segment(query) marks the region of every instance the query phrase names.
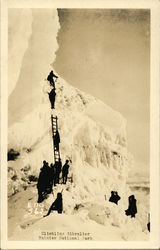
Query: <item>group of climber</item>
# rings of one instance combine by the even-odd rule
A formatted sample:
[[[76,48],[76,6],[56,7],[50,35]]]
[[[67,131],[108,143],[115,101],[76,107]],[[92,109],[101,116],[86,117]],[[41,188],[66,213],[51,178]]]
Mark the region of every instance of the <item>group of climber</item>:
[[[51,163],[49,167],[48,162],[44,161],[43,160],[43,165],[41,169],[40,168],[40,172],[37,185],[38,193],[38,203],[42,202],[47,194],[51,193],[52,191],[53,186],[55,186],[60,183],[60,174],[62,171],[62,184],[66,184],[68,176],[69,167],[69,159],[68,161],[67,159],[62,169],[62,163],[60,157],[59,160],[54,162],[56,163],[55,164]],[[56,211],[61,214],[63,210],[63,204],[62,193],[58,192],[57,197],[50,207],[47,214],[43,217],[49,216],[52,211]],[[55,83],[54,78],[59,78],[53,73],[53,69],[49,74],[47,78],[47,79],[52,87],[53,87],[49,94],[49,98],[51,105],[51,109],[54,109],[55,99],[56,94],[55,89]],[[130,195],[128,198],[129,205],[127,210],[126,208],[125,212],[126,216],[131,216],[131,218],[136,216],[137,211],[136,200],[134,195]],[[118,191],[111,191],[111,195],[109,199],[109,202],[116,203],[114,204],[118,205],[118,201],[122,198],[118,195]],[[58,152],[59,150],[60,136],[58,131],[56,128],[56,132],[53,137],[54,141],[54,146]],[[150,231],[150,221],[147,225],[148,231]],[[117,154],[117,152],[113,152],[113,154]]]
[[[60,215],[63,211],[63,206],[62,191],[61,193],[57,193],[57,197],[55,201],[52,204],[49,209],[47,214],[42,217],[44,217],[48,216],[53,211],[57,211]],[[125,214],[128,216],[135,217],[136,212],[137,214],[136,200],[134,196],[135,195],[131,195],[130,197],[129,195],[129,205],[127,210],[125,210]],[[120,197],[116,191],[111,191],[111,198],[110,196],[109,201],[115,203],[117,205],[118,205],[118,201],[121,199]],[[148,222],[147,227],[147,228],[150,233],[150,222]]]
[[[41,172],[39,177],[37,186],[38,190],[39,198],[39,203],[42,199],[42,195],[44,191],[52,192],[52,186],[58,184],[59,184],[59,177],[61,172],[62,164],[60,159],[53,165],[52,163],[49,168],[47,161],[46,163],[44,160],[43,164],[44,164],[42,168],[41,167]],[[49,74],[47,78],[47,79],[52,87],[53,87],[49,94],[49,98],[51,105],[51,109],[54,109],[55,99],[56,94],[55,90],[55,82],[54,78],[56,79],[59,77],[54,74],[53,69]],[[128,216],[135,217],[136,212],[137,214],[136,200],[133,194],[128,198],[129,200],[129,206],[127,210],[125,210],[125,214]],[[57,210],[60,214],[62,211],[62,194],[58,192],[57,199],[53,203],[50,208],[47,215],[45,216],[49,215],[52,210]],[[68,164],[69,160],[66,160],[66,162],[63,167],[62,172],[63,185],[64,184],[66,184],[67,180],[69,166]],[[109,199],[109,201],[114,203],[118,205],[118,201],[121,199],[117,191],[111,191],[111,196]],[[56,132],[53,139],[54,139],[54,145],[57,151],[59,151],[60,136],[58,130],[56,130]]]
[[[134,196],[135,195],[131,195],[131,197],[130,195],[128,199],[129,201],[129,205],[127,210],[125,210],[126,217],[127,216],[135,217],[135,215],[137,212],[136,200]],[[121,199],[119,195],[118,196],[118,192],[114,191],[111,191],[111,198],[110,196],[109,201],[115,203],[117,205],[118,205],[118,201]]]
[[[51,104],[51,109],[54,109],[55,107],[55,100],[56,94],[55,90],[56,90],[55,86],[55,82],[54,78],[58,79],[57,78],[59,77],[55,75],[53,71],[53,69],[49,74],[47,78],[47,81],[49,81],[50,85],[51,86],[53,87],[49,93],[48,92],[50,102]]]
[[[60,158],[58,162],[57,160],[54,165],[52,162],[49,167],[49,165],[48,162],[44,161],[43,160],[43,165],[41,169],[40,168],[40,172],[37,184],[38,194],[38,203],[42,202],[45,198],[47,194],[51,193],[52,191],[53,186],[55,186],[60,183],[60,175],[62,171],[62,174],[63,184],[66,184],[68,176],[69,168],[69,160],[66,160],[66,161],[63,167],[62,168],[62,163]]]
[[[49,215],[52,211],[56,211],[61,214],[63,210],[63,204],[62,193],[57,193],[57,197],[55,201],[52,204],[49,209],[47,214],[43,216],[45,217]],[[130,215],[131,217],[135,217],[136,212],[137,214],[136,200],[134,196],[135,195],[131,195],[130,197],[129,195],[129,206],[127,210],[125,210],[126,215],[128,216]],[[117,192],[115,191],[111,191],[111,198],[110,196],[109,201],[115,203],[117,205],[118,205],[118,201],[121,199]]]

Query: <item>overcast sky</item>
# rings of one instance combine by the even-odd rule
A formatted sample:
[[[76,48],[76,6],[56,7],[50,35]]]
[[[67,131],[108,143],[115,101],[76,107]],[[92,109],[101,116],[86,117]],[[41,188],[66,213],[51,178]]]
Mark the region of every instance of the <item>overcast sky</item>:
[[[148,10],[96,10],[60,9],[58,12],[61,27],[58,34],[58,38],[59,48],[56,54],[56,59],[53,66],[56,71],[71,84],[97,97],[120,112],[127,120],[127,128],[129,148],[133,155],[137,163],[142,164],[149,165],[149,110],[150,70],[149,66],[150,62],[150,16]]]

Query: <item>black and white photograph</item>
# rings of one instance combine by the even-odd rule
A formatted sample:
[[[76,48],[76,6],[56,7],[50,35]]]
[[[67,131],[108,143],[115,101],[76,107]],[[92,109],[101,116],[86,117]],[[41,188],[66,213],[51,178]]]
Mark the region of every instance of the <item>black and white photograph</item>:
[[[7,83],[7,168],[6,172],[7,184],[7,241],[44,242],[83,242],[87,244],[99,241],[108,242],[149,242],[152,231],[151,214],[151,172],[154,168],[151,164],[151,133],[151,12],[150,8],[132,8],[72,7],[39,8],[32,7],[8,8],[7,33],[8,60]]]

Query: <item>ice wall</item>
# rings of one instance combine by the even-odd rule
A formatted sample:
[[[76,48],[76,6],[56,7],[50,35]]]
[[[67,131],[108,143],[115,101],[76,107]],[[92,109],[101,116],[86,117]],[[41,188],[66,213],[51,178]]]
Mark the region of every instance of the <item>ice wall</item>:
[[[13,14],[11,10],[9,17],[9,30],[11,34],[9,44],[9,87],[10,91],[14,88],[12,92],[9,97],[9,125],[20,120],[33,109],[34,106],[38,105],[41,101],[41,81],[45,79],[49,70],[51,69],[51,65],[55,58],[55,53],[58,47],[57,38],[57,33],[60,27],[57,13],[57,9],[38,9],[24,10],[16,9]],[[17,49],[18,50],[22,51],[17,53]]]
[[[8,14],[8,83],[8,94],[10,95],[15,87],[21,70],[21,66],[25,51],[26,51],[28,46],[30,35],[31,37],[32,29],[32,13],[31,9],[19,9],[21,10],[13,9],[9,9]]]

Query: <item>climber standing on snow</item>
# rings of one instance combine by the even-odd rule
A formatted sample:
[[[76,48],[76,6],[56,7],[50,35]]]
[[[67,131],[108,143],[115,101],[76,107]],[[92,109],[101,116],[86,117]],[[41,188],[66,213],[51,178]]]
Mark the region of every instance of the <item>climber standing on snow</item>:
[[[56,172],[56,184],[59,184],[60,176],[62,165],[61,159],[58,159],[60,160],[55,162]]]
[[[63,210],[63,206],[62,193],[57,193],[57,197],[55,201],[54,201],[49,209],[47,214],[42,217],[44,217],[48,216],[51,212],[55,210],[56,211],[61,214]]]
[[[66,184],[68,175],[68,171],[69,167],[70,167],[68,163],[69,163],[69,160],[66,160],[66,162],[63,167],[62,172],[63,184]]]
[[[134,196],[135,195],[130,195],[132,196],[129,196],[128,200],[129,198],[129,206],[127,210],[125,210],[125,212],[127,216],[131,215],[131,217],[135,217],[135,215],[137,212],[136,200]]]
[[[56,108],[54,107],[55,103],[55,99],[56,95],[55,88],[54,88],[47,94],[49,95],[49,99],[51,104],[51,109],[52,109]]]
[[[48,178],[49,170],[48,161],[47,163],[44,159],[43,164],[43,165],[41,169],[40,168],[40,172],[37,184],[38,194],[38,203],[42,202],[44,198],[44,194],[45,194],[48,187]]]
[[[55,165],[52,164],[54,163],[51,163],[50,168],[50,185],[51,191],[54,184],[55,187],[56,185],[56,169]]]
[[[118,201],[121,199],[120,196],[119,196],[117,191],[111,191],[111,198],[110,196],[109,201],[115,203],[117,205],[118,205]]]
[[[54,89],[55,88],[55,84],[54,79],[55,77],[57,80],[58,76],[55,75],[53,71],[53,69],[49,74],[47,78],[47,79],[50,83],[51,87],[52,85]]]
[[[44,169],[41,168],[39,176],[37,185],[38,193],[38,201],[36,202],[41,203],[43,200],[43,193],[45,189],[44,178]]]

